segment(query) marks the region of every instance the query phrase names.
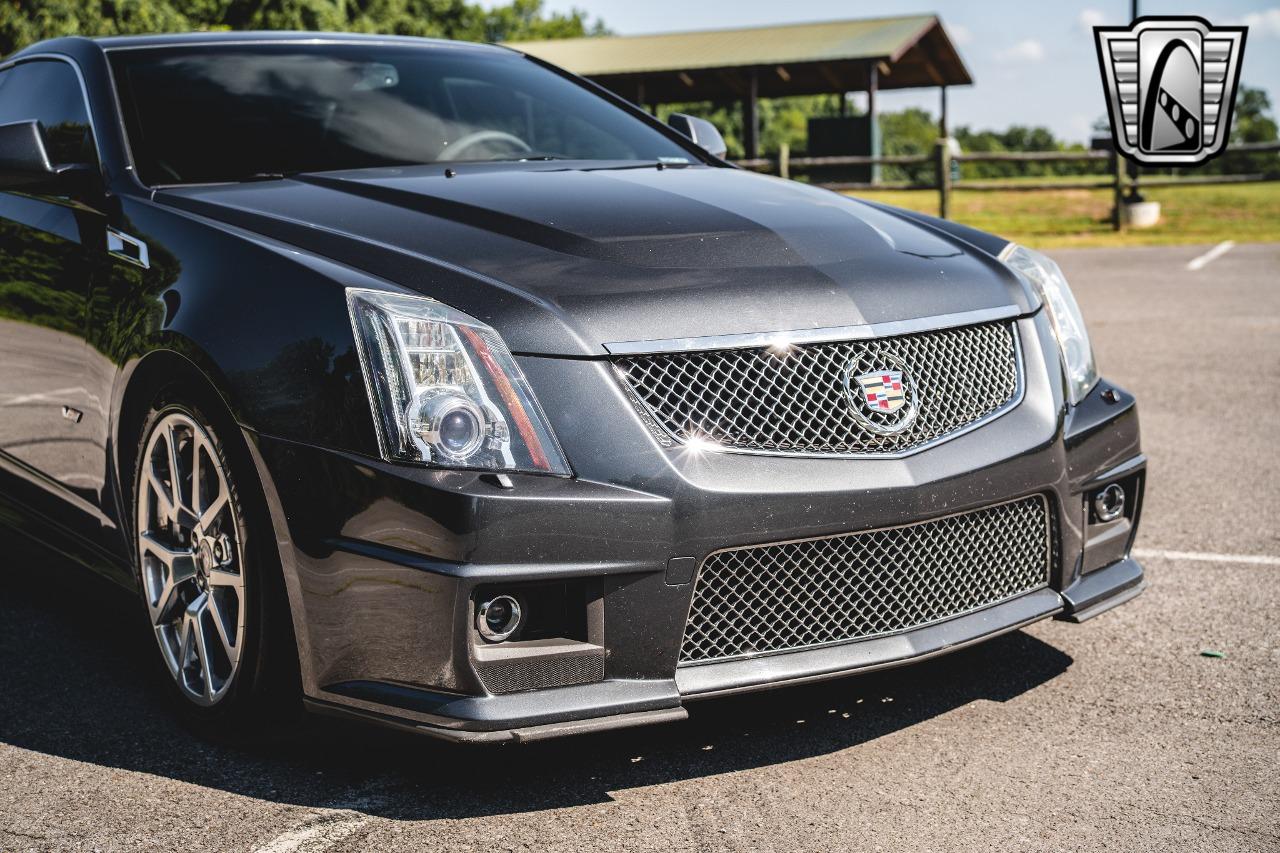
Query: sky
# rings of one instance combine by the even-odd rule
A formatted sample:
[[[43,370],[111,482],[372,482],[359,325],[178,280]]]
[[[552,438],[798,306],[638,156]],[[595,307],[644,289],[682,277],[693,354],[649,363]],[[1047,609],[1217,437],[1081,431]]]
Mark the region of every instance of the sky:
[[[857,0],[561,0],[545,0],[549,11],[580,9],[621,35],[913,14],[938,14],[975,80],[974,86],[949,89],[951,125],[1003,129],[1011,124],[1044,125],[1065,141],[1087,141],[1092,124],[1106,113],[1091,26],[1128,23],[1129,0],[1088,0],[1084,2],[985,0],[927,0],[923,2],[861,2]],[[1276,108],[1280,93],[1280,2],[1237,0],[1197,3],[1174,0],[1140,0],[1140,15],[1196,14],[1215,24],[1249,25],[1240,84],[1267,89]],[[879,108],[888,111],[917,105],[937,114],[937,89],[883,93]]]

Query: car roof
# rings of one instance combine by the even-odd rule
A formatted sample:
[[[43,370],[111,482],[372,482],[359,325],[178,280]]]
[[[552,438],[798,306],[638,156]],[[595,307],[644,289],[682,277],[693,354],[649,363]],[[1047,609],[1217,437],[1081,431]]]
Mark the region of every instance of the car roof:
[[[9,57],[16,58],[28,53],[37,53],[54,46],[56,42],[76,41],[82,44],[89,42],[106,51],[147,48],[226,44],[283,43],[293,42],[319,44],[390,44],[403,46],[461,48],[490,52],[511,54],[515,52],[500,46],[442,39],[392,35],[305,31],[238,31],[234,32],[197,32],[110,36],[93,38],[73,37],[45,41],[31,45]]]

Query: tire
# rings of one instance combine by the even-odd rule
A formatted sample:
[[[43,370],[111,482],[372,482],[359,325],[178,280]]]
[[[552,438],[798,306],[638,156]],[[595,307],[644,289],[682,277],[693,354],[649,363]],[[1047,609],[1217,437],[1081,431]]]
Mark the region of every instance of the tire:
[[[159,394],[144,417],[135,459],[132,495],[135,568],[143,613],[160,673],[181,716],[203,736],[240,741],[271,735],[298,716],[301,708],[297,653],[278,555],[263,492],[243,441],[230,416],[217,417],[222,407],[172,390]]]

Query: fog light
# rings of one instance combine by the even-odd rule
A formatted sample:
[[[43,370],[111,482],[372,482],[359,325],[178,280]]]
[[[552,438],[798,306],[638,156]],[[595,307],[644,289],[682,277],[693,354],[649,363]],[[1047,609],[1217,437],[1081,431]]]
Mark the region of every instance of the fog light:
[[[1095,495],[1093,502],[1095,514],[1100,521],[1107,522],[1112,521],[1120,517],[1124,512],[1126,497],[1124,489],[1118,484],[1113,483],[1109,485]]]
[[[511,637],[519,628],[522,617],[521,607],[516,599],[509,595],[500,595],[480,604],[477,617],[477,628],[482,637],[489,642],[501,642]]]

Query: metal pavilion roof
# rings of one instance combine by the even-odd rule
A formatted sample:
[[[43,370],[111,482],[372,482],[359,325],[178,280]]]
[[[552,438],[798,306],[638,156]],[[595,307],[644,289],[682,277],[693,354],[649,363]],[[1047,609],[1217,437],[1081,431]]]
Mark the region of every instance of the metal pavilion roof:
[[[643,91],[645,100],[652,102],[737,99],[748,94],[748,78],[754,74],[761,97],[864,90],[868,87],[871,67],[877,68],[879,89],[971,84],[972,78],[937,16],[923,15],[618,37],[595,37],[512,43],[506,45],[592,79],[618,92]]]

